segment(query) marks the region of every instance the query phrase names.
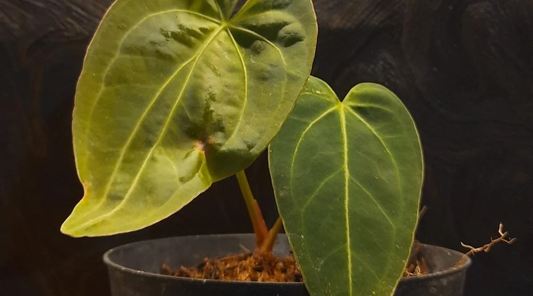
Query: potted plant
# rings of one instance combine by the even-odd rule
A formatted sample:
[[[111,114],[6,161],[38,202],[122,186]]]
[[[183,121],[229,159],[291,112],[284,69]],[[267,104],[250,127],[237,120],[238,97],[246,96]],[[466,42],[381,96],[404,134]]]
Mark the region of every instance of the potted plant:
[[[179,210],[218,180],[237,175],[256,235],[236,235],[177,238],[137,243],[112,250],[106,254],[114,295],[305,295],[308,290],[311,295],[391,295],[400,279],[410,253],[416,227],[423,172],[422,153],[414,122],[398,98],[384,87],[373,84],[358,84],[342,103],[325,83],[309,76],[316,46],[317,24],[311,0],[249,0],[234,14],[238,0],[117,0],[108,11],[91,42],[77,88],[73,121],[73,136],[77,170],[86,193],[60,230],[73,237],[110,235],[137,230],[156,223]],[[241,282],[164,276],[157,274],[162,262],[172,266],[214,265],[211,261],[200,263],[204,257],[218,258],[241,252],[241,244],[254,251],[235,259],[239,262],[247,260],[260,260],[278,273],[292,272],[293,281],[301,269],[307,288],[301,283],[275,283]],[[283,222],[280,218],[268,231],[243,172],[271,142],[270,165],[277,202],[290,245],[284,240],[273,246]],[[444,273],[459,275],[458,285],[461,289],[465,270],[452,268],[461,254],[422,246],[429,262],[433,253],[453,258],[454,264],[435,263],[437,269],[451,269]],[[262,280],[266,267],[249,264],[250,272]],[[271,255],[289,255],[293,249],[297,263],[277,260]],[[219,272],[218,267],[211,267],[211,277]]]

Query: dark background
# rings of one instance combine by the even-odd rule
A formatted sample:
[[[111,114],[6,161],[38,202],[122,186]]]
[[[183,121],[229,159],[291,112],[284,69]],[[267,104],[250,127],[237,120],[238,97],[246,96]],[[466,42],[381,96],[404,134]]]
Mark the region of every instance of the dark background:
[[[356,82],[371,81],[385,84],[399,95],[412,113],[421,133],[427,168],[423,199],[428,211],[421,222],[418,237],[421,241],[461,250],[460,242],[480,246],[496,235],[499,221],[519,240],[513,246],[499,245],[488,254],[477,254],[467,279],[467,295],[533,295],[533,0],[315,0],[320,27],[319,42],[314,74],[327,80],[342,97]],[[86,47],[110,0],[0,0],[0,294],[8,296],[81,296],[108,295],[107,274],[99,256],[107,249],[130,241],[178,235],[210,233],[251,232],[251,227],[235,180],[230,178],[215,185],[178,214],[146,230],[107,238],[73,239],[59,233],[59,226],[82,196],[73,161],[70,127],[74,91]],[[252,185],[270,224],[277,218],[264,155],[247,171]]]

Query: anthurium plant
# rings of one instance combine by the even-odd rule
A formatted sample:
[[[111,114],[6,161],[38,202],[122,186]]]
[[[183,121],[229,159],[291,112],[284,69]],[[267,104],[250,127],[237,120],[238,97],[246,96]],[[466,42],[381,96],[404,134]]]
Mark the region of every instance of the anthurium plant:
[[[311,295],[391,295],[402,274],[414,237],[423,172],[422,153],[414,122],[400,100],[384,87],[369,83],[357,85],[341,103],[325,82],[309,76],[316,47],[317,23],[311,0],[249,0],[242,4],[237,0],[117,0],[107,12],[89,47],[77,88],[73,121],[73,136],[77,170],[86,194],[62,226],[61,232],[75,237],[112,235],[145,228],[177,212],[217,181],[236,175],[257,237],[257,252],[271,252],[276,235],[283,224]],[[270,145],[270,167],[277,203],[281,217],[270,230],[266,226],[243,171]]]

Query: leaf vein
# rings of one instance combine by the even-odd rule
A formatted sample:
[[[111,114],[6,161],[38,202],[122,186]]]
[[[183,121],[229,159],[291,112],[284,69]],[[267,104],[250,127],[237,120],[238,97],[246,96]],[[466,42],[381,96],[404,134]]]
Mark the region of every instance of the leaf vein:
[[[355,260],[361,263],[367,270],[369,272],[377,279],[380,281],[381,281],[381,279],[369,265],[363,260],[359,258],[355,257]]]
[[[225,19],[223,12],[217,0],[214,1],[214,2],[216,6],[219,13],[220,19],[223,20]]]
[[[384,210],[381,205],[375,198],[373,194],[372,194],[363,186],[352,176],[350,176],[350,179],[360,188],[365,192],[376,205],[382,213],[386,218],[391,225],[393,229],[397,229],[396,228],[390,217]]]
[[[362,122],[363,124],[367,126],[374,135],[380,142],[389,156],[395,168],[396,174],[398,181],[398,187],[400,186],[400,174],[399,167],[389,148],[385,143],[383,139],[371,125],[358,114],[350,108],[344,108],[346,109]],[[400,195],[400,198],[403,199],[403,195],[401,189],[402,188],[398,188]]]
[[[314,198],[318,195],[319,192],[326,183],[330,180],[338,173],[343,169],[340,169],[338,170],[329,176],[320,183],[318,187],[309,198],[306,202],[301,209],[302,212],[305,212],[306,209]]]
[[[227,141],[228,141],[233,138],[242,122],[242,119],[244,115],[247,103],[248,103],[248,73],[245,61],[243,56],[239,49],[238,45],[234,37],[229,29],[228,28],[227,32],[231,39],[236,51],[242,66],[244,79],[244,100],[242,109],[239,116],[239,120],[238,120],[234,130],[231,135],[228,139]]]
[[[292,192],[293,185],[292,187],[292,184],[293,177],[295,158],[296,160],[296,155],[298,154],[298,150],[301,143],[306,134],[316,123],[322,119],[327,115],[336,109],[338,108],[336,106],[329,109],[323,113],[310,123],[305,129],[302,133],[298,141],[297,142],[291,162],[290,173],[291,171],[290,180],[291,185],[290,187]],[[292,193],[291,191],[291,195],[294,196]]]
[[[182,97],[188,83],[197,64],[200,57],[216,38],[224,28],[220,27],[206,43],[195,56],[185,63],[169,78],[160,90],[154,97],[152,104],[154,103],[166,87],[181,70],[184,66],[192,61],[195,61],[188,75],[180,93],[173,106],[156,142],[151,148],[139,170],[128,191],[121,202],[111,211],[103,215],[87,221],[77,228],[81,228],[100,221],[116,212],[126,203],[137,184],[140,177],[154,150],[162,139],[167,129],[172,116]],[[100,208],[105,201],[103,197],[102,200],[94,209]],[[119,158],[115,171],[118,171],[118,167],[120,164],[122,158]],[[108,195],[109,188],[107,188],[103,196]],[[114,174],[109,183],[111,184],[114,179]],[[125,147],[121,156],[125,155]],[[149,109],[148,107],[144,114],[147,114]],[[133,132],[130,138],[133,139]],[[140,120],[137,126],[140,126]],[[130,140],[126,145],[129,145]]]
[[[192,11],[180,9],[173,9],[171,10],[162,11],[150,14],[149,14],[143,18],[130,28],[123,36],[118,43],[118,49],[116,54],[109,62],[106,69],[103,73],[108,73],[115,61],[121,56],[120,49],[123,45],[124,42],[129,35],[142,23],[149,18],[162,14],[171,12],[186,13],[205,18],[206,19],[219,25],[221,24],[220,21],[202,14]],[[97,93],[93,105],[92,105],[88,115],[89,124],[87,125],[86,130],[90,130],[90,123],[95,109],[101,97],[101,93],[105,87],[101,87]],[[88,157],[88,154],[85,155]]]
[[[371,104],[359,104],[345,103],[348,105],[352,107],[361,107],[365,108],[366,107],[380,109],[392,114],[395,115],[395,113],[389,109],[379,105]]]
[[[279,54],[281,58],[284,65],[285,66],[287,65],[282,52],[275,44],[263,36],[251,30],[238,26],[233,25],[229,25],[230,28],[233,28],[242,31],[262,40],[268,44],[276,50]]]

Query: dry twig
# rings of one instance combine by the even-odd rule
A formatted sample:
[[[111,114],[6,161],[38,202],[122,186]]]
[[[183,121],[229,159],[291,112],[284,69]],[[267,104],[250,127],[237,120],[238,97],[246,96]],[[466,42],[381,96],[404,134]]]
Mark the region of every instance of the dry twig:
[[[467,256],[470,256],[480,252],[484,252],[488,253],[493,246],[501,242],[506,243],[510,245],[516,241],[516,238],[508,239],[507,240],[508,235],[508,231],[504,232],[503,229],[503,225],[501,222],[499,225],[499,229],[498,231],[500,235],[501,236],[496,239],[492,239],[491,237],[491,242],[480,247],[476,248],[472,246],[468,245],[465,244],[461,242],[461,245],[466,248],[471,249],[466,253],[464,254],[463,258]]]

